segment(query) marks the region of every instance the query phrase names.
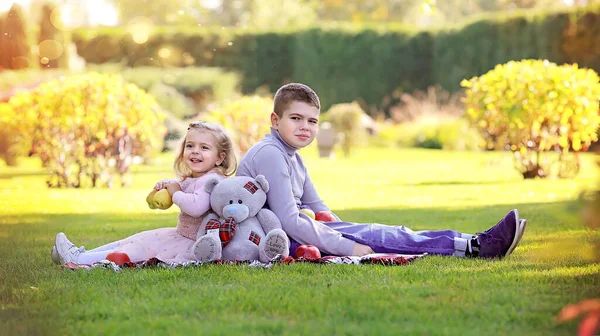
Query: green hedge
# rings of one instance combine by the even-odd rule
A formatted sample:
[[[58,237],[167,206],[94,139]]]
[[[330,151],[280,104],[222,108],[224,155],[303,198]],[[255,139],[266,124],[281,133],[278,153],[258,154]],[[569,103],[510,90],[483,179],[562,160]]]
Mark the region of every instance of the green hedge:
[[[221,67],[239,72],[242,76],[241,83],[243,93],[253,93],[257,88],[264,87],[273,92],[282,84],[292,81],[308,83],[320,94],[324,111],[334,104],[359,100],[369,105],[381,106],[383,99],[397,89],[411,91],[439,83],[449,91],[460,90],[460,80],[486,73],[497,64],[512,60],[531,59],[546,59],[559,63],[576,63],[600,71],[600,41],[600,5],[563,12],[518,14],[502,17],[487,17],[466,25],[447,30],[414,32],[401,27],[365,27],[361,29],[329,28],[324,27],[298,31],[266,32],[250,32],[237,29],[169,28],[157,28],[145,44],[134,43],[130,34],[122,28],[75,31],[73,39],[77,45],[80,55],[92,63],[119,61],[131,66],[148,65],[165,66],[195,65]],[[166,46],[175,46],[191,56],[165,60],[158,57],[158,50]]]

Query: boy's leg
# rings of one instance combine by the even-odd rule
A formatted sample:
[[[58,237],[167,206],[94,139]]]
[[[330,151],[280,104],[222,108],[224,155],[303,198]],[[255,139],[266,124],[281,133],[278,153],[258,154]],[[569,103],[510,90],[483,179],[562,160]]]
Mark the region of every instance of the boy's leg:
[[[372,223],[366,224],[362,223],[342,222],[329,222],[325,224],[341,233],[344,237],[371,247],[375,253],[385,253],[416,254],[426,252],[432,254],[449,255],[460,256],[464,257],[468,247],[468,241],[475,236],[461,233],[453,230],[423,231],[415,232],[404,226],[394,226]],[[301,245],[290,237],[290,255],[294,255],[295,250]]]
[[[427,253],[431,254],[460,256],[464,257],[468,247],[469,240],[473,238],[473,235],[465,234],[452,230],[424,231],[415,232],[404,226],[392,226],[374,223],[364,224],[360,223],[340,222],[324,223],[339,232],[346,238],[371,247],[375,253],[393,253],[408,254]]]
[[[430,254],[462,256],[466,255],[485,258],[503,257],[511,253],[518,243],[523,233],[524,227],[518,215],[517,209],[511,211],[493,227],[476,236],[461,233],[453,230],[425,231],[415,232],[403,226],[391,226],[379,224],[367,224],[343,222],[324,223],[339,232],[345,237],[370,247],[377,253],[390,253],[413,254],[426,252]],[[290,250],[291,256],[299,244],[291,239]]]

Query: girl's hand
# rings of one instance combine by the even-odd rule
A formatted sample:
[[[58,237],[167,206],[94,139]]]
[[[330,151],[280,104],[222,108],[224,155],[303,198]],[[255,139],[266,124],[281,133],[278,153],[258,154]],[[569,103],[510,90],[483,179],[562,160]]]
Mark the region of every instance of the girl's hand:
[[[353,248],[352,251],[352,255],[355,256],[363,256],[365,255],[374,253],[374,251],[369,246],[358,243],[355,243]]]
[[[155,184],[154,189],[157,190],[161,190],[165,188],[166,188],[167,184],[174,182],[173,180],[169,179],[163,179]]]
[[[171,197],[172,197],[174,193],[178,191],[182,191],[180,184],[176,182],[171,182],[166,185],[166,189],[167,189]]]

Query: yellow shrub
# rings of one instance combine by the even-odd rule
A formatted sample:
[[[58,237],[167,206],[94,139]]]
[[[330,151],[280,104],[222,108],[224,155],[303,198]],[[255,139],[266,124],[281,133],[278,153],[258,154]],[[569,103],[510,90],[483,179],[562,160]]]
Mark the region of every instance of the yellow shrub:
[[[516,153],[522,164],[521,171],[526,177],[543,176],[548,174],[540,164],[539,153],[544,151],[555,150],[565,153],[572,149],[576,152],[586,148],[592,142],[597,140],[597,132],[600,121],[599,111],[600,87],[598,74],[589,69],[581,69],[576,65],[557,65],[548,61],[534,60],[523,60],[499,65],[484,75],[463,81],[461,85],[467,89],[465,100],[468,118],[480,131],[489,149],[509,149]]]
[[[333,105],[327,112],[324,119],[330,122],[335,130],[342,135],[340,143],[341,146],[346,157],[350,155],[351,148],[366,140],[366,132],[363,126],[364,119],[367,115],[357,102],[352,102]]]
[[[0,103],[0,158],[4,159],[7,165],[16,165],[18,157],[21,157],[27,155],[31,145],[28,139],[25,135],[31,132],[31,123],[21,116],[16,114],[10,105],[6,103]]]
[[[29,131],[22,134],[32,145],[33,152],[41,157],[43,161],[51,169],[50,186],[66,187],[79,187],[91,184],[96,185],[98,179],[111,175],[108,171],[110,159],[116,157],[119,138],[126,130],[133,142],[133,154],[145,156],[162,148],[164,132],[164,115],[160,110],[153,97],[137,87],[124,81],[119,75],[90,73],[56,79],[42,84],[31,91],[18,94],[10,99],[9,103],[21,120],[15,127],[26,127]]]

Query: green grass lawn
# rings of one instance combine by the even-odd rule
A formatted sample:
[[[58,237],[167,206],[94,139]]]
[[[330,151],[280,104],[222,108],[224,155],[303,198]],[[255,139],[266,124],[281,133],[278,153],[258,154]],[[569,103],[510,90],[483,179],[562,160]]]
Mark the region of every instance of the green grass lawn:
[[[76,244],[92,248],[143,230],[176,225],[177,206],[166,211],[148,210],[144,198],[157,180],[171,176],[171,156],[162,156],[155,165],[134,167],[132,188],[72,190],[46,189],[43,170],[32,161],[24,161],[21,167],[0,169],[0,334],[57,334],[80,335],[107,334],[216,334],[423,335],[575,335],[576,322],[557,326],[553,318],[564,305],[599,294],[600,264],[592,261],[591,241],[600,237],[582,227],[578,212],[582,205],[576,200],[580,191],[597,186],[598,178],[592,156],[586,156],[582,173],[574,180],[523,180],[512,168],[512,157],[506,153],[460,153],[420,150],[361,149],[350,159],[325,160],[317,158],[315,148],[309,148],[302,154],[322,197],[339,216],[349,221],[405,225],[414,229],[453,229],[472,233],[485,230],[512,208],[517,208],[530,222],[521,244],[509,258],[501,261],[469,260],[450,257],[426,257],[404,267],[296,264],[275,266],[270,269],[215,265],[182,269],[126,269],[117,273],[103,269],[70,271],[54,265],[49,256],[55,234],[62,230]]]

